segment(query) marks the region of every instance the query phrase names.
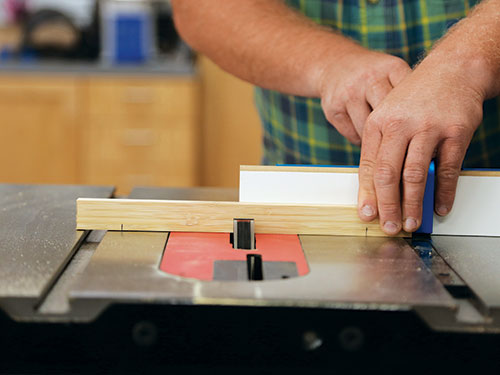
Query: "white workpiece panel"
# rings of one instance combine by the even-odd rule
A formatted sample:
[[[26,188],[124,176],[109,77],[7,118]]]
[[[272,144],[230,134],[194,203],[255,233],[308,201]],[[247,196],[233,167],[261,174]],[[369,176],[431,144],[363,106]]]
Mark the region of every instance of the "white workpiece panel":
[[[280,203],[328,204],[347,205],[357,205],[358,181],[357,169],[353,169],[353,173],[336,173],[332,171],[319,172],[295,171],[283,171],[281,166],[279,171],[266,171],[244,170],[240,171],[240,202]],[[434,216],[434,227],[433,234],[444,235],[493,236],[500,236],[500,177],[484,176],[460,176],[454,206],[450,214],[445,217]]]
[[[452,211],[445,217],[434,216],[434,234],[453,235],[500,236],[500,178],[487,176],[460,176],[457,188],[456,197]]]
[[[240,171],[240,202],[273,203],[291,203],[322,204],[357,205],[358,179],[358,173],[308,172],[281,172],[259,171]]]

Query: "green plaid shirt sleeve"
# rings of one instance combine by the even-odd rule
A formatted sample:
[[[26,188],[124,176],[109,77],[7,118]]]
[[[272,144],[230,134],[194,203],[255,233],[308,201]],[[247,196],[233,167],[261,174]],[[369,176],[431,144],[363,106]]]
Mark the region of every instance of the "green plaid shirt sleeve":
[[[365,47],[394,55],[404,59],[413,66],[451,26],[466,15],[479,0],[288,0],[286,4],[296,9],[319,24],[330,27],[357,41]],[[321,108],[319,99],[287,95],[274,91],[256,88],[255,94],[256,104],[264,127],[263,140],[263,163],[355,165],[359,163],[360,149],[356,146],[349,143],[325,118]],[[500,168],[500,100],[496,98],[485,103],[483,122],[476,132],[466,155],[464,167]]]

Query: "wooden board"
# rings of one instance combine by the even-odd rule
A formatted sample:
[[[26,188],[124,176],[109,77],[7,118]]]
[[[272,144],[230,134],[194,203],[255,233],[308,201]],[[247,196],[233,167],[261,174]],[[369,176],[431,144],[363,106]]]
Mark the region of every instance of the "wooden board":
[[[250,218],[255,220],[255,231],[259,233],[292,234],[367,236],[387,236],[380,230],[378,222],[364,223],[358,219],[356,206],[313,205],[291,204],[269,204],[226,202],[147,200],[117,199],[87,199],[83,198],[77,200],[77,229],[82,230],[162,231],[197,232],[233,232],[233,218]]]
[[[289,204],[305,204],[356,205],[358,188],[358,168],[312,167],[298,167],[242,166],[240,170],[240,202],[259,202]],[[494,171],[463,171],[459,178],[455,203],[451,213],[445,217],[434,216],[434,226],[433,235],[500,236],[500,172]]]

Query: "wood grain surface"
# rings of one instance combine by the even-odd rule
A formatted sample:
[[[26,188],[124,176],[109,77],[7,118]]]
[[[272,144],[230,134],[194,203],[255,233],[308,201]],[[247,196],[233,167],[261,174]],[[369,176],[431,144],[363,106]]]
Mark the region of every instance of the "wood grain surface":
[[[311,166],[275,166],[253,165],[240,165],[240,171],[274,172],[295,172],[326,173],[353,173],[357,174],[359,169],[358,167],[341,167],[327,166],[323,167]],[[495,177],[500,177],[500,170],[462,170],[459,176],[473,176],[482,177],[486,176]]]
[[[233,232],[233,218],[255,219],[255,232],[260,233],[325,235],[372,236],[386,236],[381,230],[377,221],[369,223],[364,223],[357,217],[357,208],[353,206],[282,204],[266,204],[231,202],[185,201],[117,199],[90,199],[82,198],[77,200],[77,229],[84,230],[160,231],[203,232]]]
[[[240,165],[240,172],[244,171],[263,172],[297,172],[320,173],[343,173],[358,174],[358,167],[337,167],[329,166],[325,167],[311,166],[278,166],[260,165],[256,166],[250,165]]]

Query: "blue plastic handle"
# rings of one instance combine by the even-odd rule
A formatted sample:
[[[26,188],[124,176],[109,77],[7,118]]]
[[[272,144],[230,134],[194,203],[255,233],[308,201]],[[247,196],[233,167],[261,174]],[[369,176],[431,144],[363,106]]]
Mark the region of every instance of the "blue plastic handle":
[[[435,163],[433,159],[430,164],[427,179],[424,195],[423,204],[422,219],[422,223],[420,228],[415,232],[421,234],[431,234],[433,230],[434,203],[434,197],[435,175]]]
[[[422,222],[421,226],[419,228],[415,233],[424,234],[431,234],[433,230],[434,202],[435,171],[435,163],[433,159],[430,164],[428,174],[424,195],[423,203]],[[317,165],[307,165],[277,164],[277,166],[289,166],[322,167],[345,167],[354,168],[358,166],[351,166]]]

